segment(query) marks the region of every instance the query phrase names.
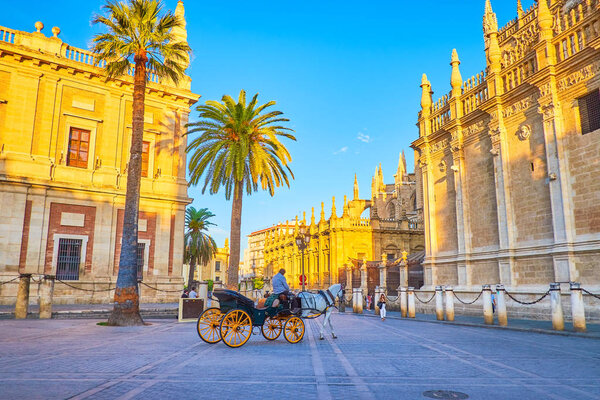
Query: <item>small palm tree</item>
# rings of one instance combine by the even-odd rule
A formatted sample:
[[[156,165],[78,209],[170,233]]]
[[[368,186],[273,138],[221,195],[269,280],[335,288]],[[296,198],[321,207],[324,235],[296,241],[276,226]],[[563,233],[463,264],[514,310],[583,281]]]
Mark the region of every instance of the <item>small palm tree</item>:
[[[198,106],[200,121],[188,124],[188,134],[199,133],[201,134],[188,145],[187,151],[192,154],[189,162],[190,184],[197,185],[204,174],[203,194],[208,188],[211,195],[217,193],[221,187],[225,187],[225,196],[228,201],[233,194],[231,225],[231,243],[229,265],[227,271],[227,286],[236,290],[238,283],[238,272],[240,257],[240,242],[242,199],[244,191],[249,195],[260,188],[269,192],[273,197],[275,187],[285,184],[289,187],[288,173],[293,178],[293,174],[288,164],[292,161],[288,149],[279,141],[279,136],[295,140],[294,136],[287,132],[292,130],[279,124],[290,120],[280,117],[283,113],[279,111],[262,112],[277,103],[273,101],[257,106],[257,93],[247,105],[246,94],[242,89],[237,103],[228,95],[223,96],[222,101],[207,101],[205,105]]]
[[[185,223],[186,231],[184,236],[185,244],[185,260],[190,264],[188,279],[188,287],[190,287],[194,277],[195,269],[196,265],[206,265],[213,257],[217,250],[216,244],[212,237],[207,234],[208,227],[215,224],[207,220],[215,215],[206,208],[197,210],[193,207],[188,207],[186,211]]]
[[[119,264],[119,270],[114,299],[114,308],[108,321],[109,325],[138,325],[143,324],[139,311],[139,295],[137,283],[137,234],[144,121],[145,94],[147,81],[150,75],[154,74],[162,79],[168,79],[176,84],[183,75],[190,49],[187,43],[176,41],[172,31],[183,26],[183,20],[170,12],[163,13],[162,0],[128,0],[126,1],[108,1],[103,7],[107,14],[95,16],[93,23],[103,25],[107,32],[94,36],[94,45],[92,51],[97,54],[97,63],[106,62],[105,71],[108,79],[126,76],[133,67],[134,76],[132,132],[130,155],[127,171],[127,183],[122,242]]]

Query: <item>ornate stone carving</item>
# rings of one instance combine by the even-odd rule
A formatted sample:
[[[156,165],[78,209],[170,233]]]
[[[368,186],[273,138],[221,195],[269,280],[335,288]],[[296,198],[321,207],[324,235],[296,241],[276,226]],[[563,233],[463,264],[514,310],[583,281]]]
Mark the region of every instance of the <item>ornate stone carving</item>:
[[[543,84],[539,89],[540,93],[540,97],[543,97],[548,95],[551,94],[551,83],[545,83],[547,84]]]
[[[530,108],[535,100],[535,96],[531,95],[517,102],[503,110],[502,114],[504,118],[511,116],[517,113],[525,111]]]
[[[463,132],[465,137],[471,136],[471,135],[479,133],[485,129],[485,122],[482,120],[476,123],[465,128]]]
[[[540,105],[539,109],[538,107],[538,113],[543,114],[543,118],[545,122],[547,122],[553,119],[555,115],[555,106],[552,102],[548,102],[550,103]]]
[[[557,86],[559,92],[567,89],[579,83],[590,79],[596,75],[600,72],[600,61],[596,61],[558,81]]]
[[[440,172],[445,172],[447,169],[447,164],[445,160],[441,160],[441,161],[438,166],[440,170]]]
[[[431,153],[436,152],[443,149],[444,148],[448,147],[449,143],[449,139],[445,138],[447,139],[443,139],[435,143],[431,146]]]
[[[524,125],[520,127],[516,134],[521,141],[524,141],[528,139],[531,135],[531,129],[529,125]]]

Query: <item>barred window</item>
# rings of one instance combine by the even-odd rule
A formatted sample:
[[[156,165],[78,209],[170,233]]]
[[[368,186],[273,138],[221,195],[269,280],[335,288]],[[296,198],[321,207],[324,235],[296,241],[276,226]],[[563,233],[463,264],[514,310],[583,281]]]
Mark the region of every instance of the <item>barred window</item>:
[[[148,177],[149,159],[149,155],[150,143],[146,141],[143,142],[142,151],[142,155],[141,176],[143,177]]]
[[[139,280],[143,279],[143,269],[145,261],[145,243],[138,243],[137,248],[137,277]]]
[[[59,239],[57,265],[56,278],[62,280],[79,280],[79,270],[81,259],[82,239]]]
[[[70,132],[69,145],[67,160],[67,165],[70,166],[82,168],[87,168],[88,164],[89,143],[90,137],[90,131],[76,128],[71,128]]]
[[[586,134],[593,131],[600,129],[600,90],[596,90],[578,99],[580,117],[582,134]]]
[[[220,271],[221,269],[221,262],[219,261],[215,261],[215,271]]]

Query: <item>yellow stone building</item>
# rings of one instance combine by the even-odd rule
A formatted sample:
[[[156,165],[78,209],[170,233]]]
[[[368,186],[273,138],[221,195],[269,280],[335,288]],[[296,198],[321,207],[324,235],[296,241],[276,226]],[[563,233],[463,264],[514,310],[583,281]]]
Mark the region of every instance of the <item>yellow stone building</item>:
[[[132,120],[133,79],[129,77],[108,80],[90,52],[70,46],[59,38],[60,29],[54,26],[51,37],[43,34],[43,24],[39,21],[33,34],[0,27],[0,204],[0,280],[6,281],[23,274],[53,275],[79,288],[103,290],[115,287],[119,257]],[[177,87],[152,77],[147,89],[141,188],[138,259],[140,275],[147,284],[160,289],[171,290],[182,287],[183,236],[185,207],[192,200],[187,196],[185,127],[191,107],[200,97],[191,92],[191,80],[187,76]],[[111,302],[113,292],[107,291],[94,293],[75,290],[57,281],[54,293],[55,302]],[[178,297],[177,293],[158,292],[142,286],[142,301],[163,301]],[[0,304],[14,303],[17,288],[16,283],[0,286]],[[173,32],[178,40],[188,40],[184,27]],[[175,13],[183,18],[185,8],[180,0]],[[36,299],[38,286],[33,284],[31,289],[32,301]]]
[[[297,217],[292,229],[283,229],[281,224],[267,230],[264,245],[265,278],[270,278],[281,268],[286,268],[288,284],[293,288],[301,288],[300,279],[302,267],[302,256],[295,243],[295,238],[299,231],[299,225],[305,225],[310,233],[311,241],[304,253],[304,267],[308,289],[325,288],[340,281],[340,274],[345,274],[345,268],[355,268],[354,260],[381,260],[382,256],[393,261],[401,256],[402,250],[411,253],[423,250],[423,232],[421,215],[417,207],[417,195],[415,175],[406,172],[406,163],[402,153],[394,184],[384,185],[382,167],[377,168],[373,181],[371,200],[363,200],[359,198],[359,189],[355,176],[353,199],[349,201],[344,197],[342,215],[338,216],[334,197],[330,216],[326,218],[324,204],[321,203],[320,218],[316,220],[313,207],[310,221],[306,222],[306,214],[300,222]],[[365,211],[369,213],[367,218],[362,216]]]
[[[461,78],[458,54],[453,50],[451,60],[450,93],[433,102],[431,85],[423,74],[421,108],[418,118],[419,138],[412,143],[418,165],[417,172],[423,183],[426,255],[425,264],[425,286],[448,284],[478,291],[482,284],[502,283],[510,287],[544,293],[550,282],[578,281],[588,288],[600,286],[600,94],[600,0],[540,0],[528,10],[523,10],[517,1],[518,17],[499,29],[491,3],[486,0],[483,22],[487,70],[465,81]]]

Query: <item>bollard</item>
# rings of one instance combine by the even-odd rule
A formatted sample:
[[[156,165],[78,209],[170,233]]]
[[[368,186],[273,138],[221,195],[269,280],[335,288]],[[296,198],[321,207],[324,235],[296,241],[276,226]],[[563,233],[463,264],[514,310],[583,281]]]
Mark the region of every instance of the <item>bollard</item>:
[[[564,316],[562,307],[561,296],[560,283],[551,283],[550,286],[551,308],[552,310],[552,321],[553,329],[560,331],[564,330]]]
[[[55,280],[55,276],[51,275],[45,275],[40,289],[39,315],[39,319],[48,319],[52,318],[52,303],[54,286]]]
[[[498,321],[500,326],[507,326],[507,315],[505,295],[505,289],[503,285],[499,284],[500,285],[496,285],[496,292],[497,290],[496,297],[496,309],[498,317]]]
[[[355,313],[359,313],[359,314],[363,313],[363,300],[362,289],[360,288],[354,288],[353,291],[353,312]]]
[[[454,321],[454,299],[453,290],[451,286],[447,286],[446,288],[445,286],[446,304],[446,320],[449,321]]]
[[[436,286],[435,289],[435,294],[436,316],[437,320],[442,321],[444,320],[443,297],[442,288],[441,286]]]
[[[18,289],[17,298],[15,308],[15,319],[26,319],[28,312],[29,298],[30,284],[31,274],[20,274],[19,284]]]
[[[401,316],[404,318],[408,317],[407,316],[407,289],[403,287],[400,292],[400,296]]]
[[[379,301],[380,297],[383,292],[379,287],[376,287],[375,289],[375,293],[373,299],[373,306],[375,316],[380,314],[380,309],[377,305]]]
[[[584,307],[582,291],[579,283],[575,282],[571,282],[570,285],[571,295],[571,299],[572,317],[574,330],[577,332],[585,332],[586,330],[585,312]]]
[[[482,287],[483,291],[482,295],[483,299],[483,305],[484,323],[488,325],[493,325],[494,321],[492,304],[491,295],[491,289],[490,285],[483,285]]]
[[[408,296],[408,317],[411,318],[415,318],[415,302],[414,287],[408,287],[408,292],[407,290]]]

